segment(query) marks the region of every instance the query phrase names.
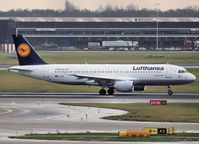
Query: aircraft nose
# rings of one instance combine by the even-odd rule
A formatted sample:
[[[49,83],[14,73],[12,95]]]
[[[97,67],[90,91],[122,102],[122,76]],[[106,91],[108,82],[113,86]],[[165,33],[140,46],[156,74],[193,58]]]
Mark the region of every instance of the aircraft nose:
[[[190,80],[194,82],[196,80],[196,76],[192,74],[190,74]]]

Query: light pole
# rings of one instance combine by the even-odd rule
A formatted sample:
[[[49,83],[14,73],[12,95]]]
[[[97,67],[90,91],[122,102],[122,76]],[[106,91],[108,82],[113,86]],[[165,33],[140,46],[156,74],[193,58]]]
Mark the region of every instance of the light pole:
[[[156,47],[157,51],[159,47],[159,41],[158,43],[159,38],[158,37],[159,31],[158,27],[159,29],[158,17],[158,13],[159,11],[158,6],[161,4],[157,3],[155,4],[156,6],[156,23],[157,21],[156,27],[157,25],[156,30]]]

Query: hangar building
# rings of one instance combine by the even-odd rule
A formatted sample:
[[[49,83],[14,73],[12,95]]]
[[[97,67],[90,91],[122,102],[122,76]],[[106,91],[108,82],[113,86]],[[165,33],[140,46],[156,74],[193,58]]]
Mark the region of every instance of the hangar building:
[[[140,18],[136,17],[13,17],[7,18],[3,17],[5,18],[0,18],[0,44],[7,43],[12,43],[12,38],[11,36],[13,33],[22,34],[35,46],[47,45],[44,48],[51,50],[56,46],[62,48],[76,48],[76,50],[81,50],[88,47],[88,42],[95,42],[101,45],[103,41],[139,41],[139,47],[144,48],[148,50],[154,50],[158,48],[162,49],[173,48],[178,48],[185,49],[188,47],[194,48],[194,42],[199,40],[199,18],[178,18],[158,17],[160,18],[152,17],[144,17]]]

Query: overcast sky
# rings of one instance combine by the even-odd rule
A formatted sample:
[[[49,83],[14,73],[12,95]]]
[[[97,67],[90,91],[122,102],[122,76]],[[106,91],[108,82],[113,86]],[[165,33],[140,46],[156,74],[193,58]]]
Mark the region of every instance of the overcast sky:
[[[154,9],[155,7],[155,3],[160,3],[159,8],[162,10],[174,9],[179,8],[183,8],[191,5],[192,6],[199,6],[199,0],[69,0],[72,2],[78,7],[82,9],[86,8],[91,10],[95,10],[96,9],[101,5],[105,5],[108,3],[112,5],[112,6],[123,7],[124,7],[131,3],[138,5],[139,9],[145,8]],[[65,7],[65,0],[0,0],[0,10],[2,11],[6,11],[12,9],[59,9],[63,10]]]

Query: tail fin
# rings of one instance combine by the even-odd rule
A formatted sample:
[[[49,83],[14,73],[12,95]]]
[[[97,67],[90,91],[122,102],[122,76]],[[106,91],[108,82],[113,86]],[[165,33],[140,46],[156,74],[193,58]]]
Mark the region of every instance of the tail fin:
[[[35,65],[48,64],[44,61],[43,61],[33,48],[25,38],[21,35],[13,35],[13,38],[14,42],[17,55],[19,63],[19,65]]]

